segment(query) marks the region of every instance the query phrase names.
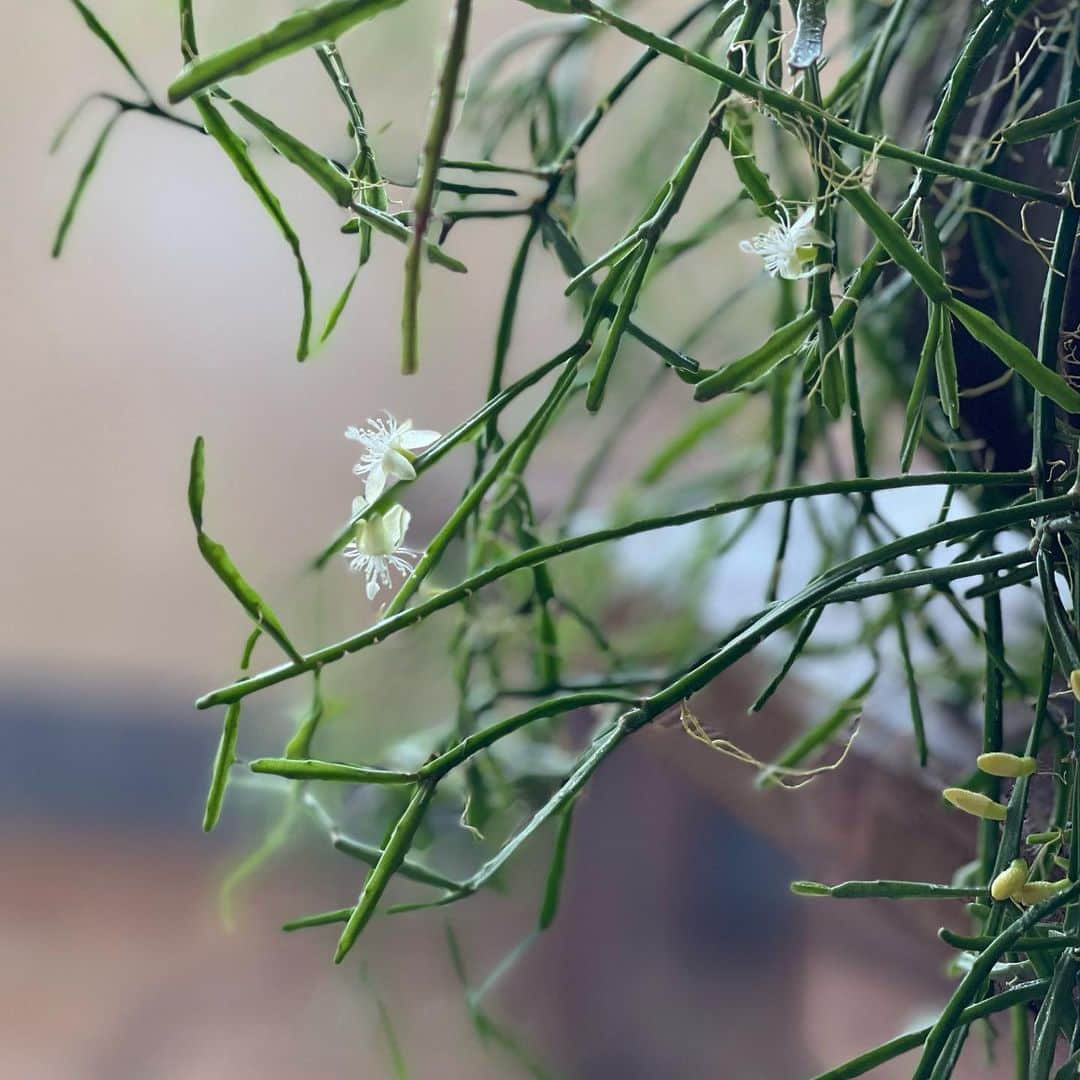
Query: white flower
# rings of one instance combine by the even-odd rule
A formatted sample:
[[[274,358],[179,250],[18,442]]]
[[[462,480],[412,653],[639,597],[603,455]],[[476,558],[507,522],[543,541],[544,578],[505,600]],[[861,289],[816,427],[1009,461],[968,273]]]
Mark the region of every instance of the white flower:
[[[815,246],[831,246],[831,239],[813,226],[814,206],[808,206],[792,223],[786,208],[781,204],[782,222],[776,223],[766,231],[740,243],[740,250],[761,257],[769,275],[790,280],[805,278],[828,269],[824,266],[805,268],[815,257]]]
[[[342,554],[350,560],[350,571],[365,574],[367,598],[372,600],[380,589],[391,585],[391,569],[407,575],[411,569],[409,559],[418,553],[402,545],[412,516],[403,506],[396,504],[383,514],[373,513],[356,525],[355,539],[346,546]],[[356,499],[353,506],[354,516],[363,509],[363,499]]]
[[[361,443],[364,449],[363,457],[353,468],[354,475],[366,477],[364,498],[369,505],[385,491],[389,477],[395,480],[412,480],[416,475],[412,463],[413,455],[411,451],[434,442],[439,436],[438,432],[412,429],[412,420],[406,419],[400,423],[386,411],[384,419],[369,419],[367,427],[360,429],[350,426],[345,431],[345,438]]]

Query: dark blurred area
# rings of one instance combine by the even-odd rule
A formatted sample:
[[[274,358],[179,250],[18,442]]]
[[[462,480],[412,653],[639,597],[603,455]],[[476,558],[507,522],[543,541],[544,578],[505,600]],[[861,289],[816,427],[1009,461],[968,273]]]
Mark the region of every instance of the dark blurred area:
[[[127,89],[123,74],[66,3],[24,5],[11,15],[3,113],[4,305],[7,344],[3,469],[0,812],[0,1076],[53,1080],[394,1075],[382,1003],[413,1077],[519,1076],[520,1065],[472,1030],[438,912],[380,918],[344,969],[332,968],[333,927],[283,936],[281,921],[351,901],[363,875],[303,829],[237,894],[237,929],[226,932],[214,901],[220,879],[254,843],[267,810],[241,788],[230,790],[220,833],[205,838],[198,827],[220,718],[191,709],[197,694],[229,680],[246,630],[243,615],[197,557],[183,492],[193,436],[207,436],[209,524],[306,645],[338,637],[372,614],[338,565],[313,586],[300,568],[346,516],[353,492],[343,428],[384,407],[445,432],[482,399],[500,295],[517,235],[482,225],[453,238],[472,254],[470,275],[426,279],[422,376],[398,378],[399,263],[395,251],[380,251],[329,346],[302,368],[291,357],[300,308],[289,252],[209,139],[138,116],[124,117],[102,158],[60,261],[48,258],[53,228],[102,117],[92,104],[57,155],[47,156],[52,134],[71,106],[92,89]],[[854,830],[834,841],[831,868],[800,840],[818,812],[788,793],[755,793],[749,776],[667,727],[645,735],[600,770],[578,813],[561,916],[501,984],[488,1006],[553,1076],[795,1078],[809,1075],[899,1031],[945,998],[948,981],[925,978],[946,956],[885,907],[864,913],[789,896],[793,877],[870,868],[885,876],[893,853],[872,840],[848,860],[856,835],[874,836],[859,802],[842,807]],[[342,44],[372,123],[388,173],[411,176],[444,12],[428,0],[407,5]],[[538,849],[514,873],[514,888],[449,909],[476,983],[533,924],[545,865]],[[352,251],[305,185],[265,151],[261,160],[301,231],[323,312],[351,271]],[[260,106],[331,153],[344,144],[339,115],[318,70],[289,61],[287,89],[264,71],[250,80]],[[158,89],[179,67],[173,6],[102,0],[94,8]],[[562,278],[553,262],[534,261],[511,360],[524,370],[566,343]],[[432,642],[396,648],[390,669],[361,658],[335,677],[335,693],[364,691],[363,736],[373,746],[396,730],[395,682]],[[200,4],[200,35],[208,51],[289,11],[292,3]],[[412,508],[419,533],[430,534],[457,500],[468,462],[439,469]],[[436,719],[449,682],[441,669],[411,687],[410,726]],[[273,732],[295,700],[284,694],[244,715],[251,731]],[[751,832],[731,811],[738,800],[770,799],[772,828]],[[516,5],[484,11],[476,36],[486,41],[521,19]],[[589,81],[595,91],[634,51],[617,42]],[[747,695],[729,680],[712,707],[742,712]],[[594,146],[590,172],[622,148],[610,137]],[[559,490],[557,461],[538,477],[538,490]],[[706,288],[696,277],[684,289],[687,304]],[[975,1053],[966,1076],[991,1075]],[[647,11],[650,25],[669,17],[663,4]]]

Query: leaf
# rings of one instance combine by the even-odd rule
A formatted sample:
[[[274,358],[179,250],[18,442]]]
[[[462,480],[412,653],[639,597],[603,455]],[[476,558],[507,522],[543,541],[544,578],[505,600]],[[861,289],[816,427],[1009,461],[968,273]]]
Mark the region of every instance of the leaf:
[[[1080,413],[1080,394],[1057,373],[1039,362],[1031,350],[998,326],[991,318],[954,297],[946,305],[973,337],[992,351],[1009,367],[1015,371],[1037,391],[1071,413]]]
[[[326,322],[320,336],[320,344],[325,343],[334,330],[349,300],[358,276],[360,267],[358,266],[353,272],[328,314]]]
[[[796,11],[796,30],[788,55],[788,67],[793,71],[809,68],[819,60],[822,54],[824,33],[826,26],[826,0],[799,0]]]
[[[328,159],[257,111],[238,99],[230,98],[229,103],[245,120],[258,130],[276,151],[303,171],[326,191],[339,206],[348,207],[353,199],[353,187],[349,177]]]
[[[286,216],[276,196],[265,183],[251,161],[246,144],[228,125],[220,113],[205,96],[194,101],[207,132],[215,139],[232,162],[240,176],[253,190],[285,238],[295,258],[301,285],[303,309],[302,325],[297,350],[297,360],[303,360],[308,356],[311,321],[311,282],[302,256],[299,238]]]
[[[146,84],[136,71],[134,67],[116,41],[86,4],[78,0],[70,0],[73,5],[81,15],[89,29],[106,47],[145,94],[152,99],[152,95]]]
[[[395,1080],[407,1080],[408,1072],[400,1041],[398,1037],[388,1009],[381,997],[375,994],[375,999],[379,1017],[391,1062]]]
[[[545,887],[544,895],[538,921],[538,930],[543,931],[549,928],[556,916],[559,903],[575,803],[570,802],[560,817],[552,859]]]
[[[235,753],[240,713],[240,701],[228,706],[212,770],[211,780],[204,811],[203,832],[211,832],[219,819],[231,767],[237,760]],[[201,522],[202,489],[201,453],[202,441],[200,436],[195,445],[200,457],[199,481],[189,485],[189,503],[192,507],[193,516]],[[260,627],[256,626],[245,642],[240,663],[241,675],[248,670],[253,650],[262,632]],[[195,469],[191,481],[195,480]],[[198,489],[193,494],[192,487]]]
[[[294,662],[303,663],[303,657],[292,644],[273,611],[262,599],[255,589],[244,579],[223,546],[210,538],[205,532],[199,532],[197,538],[198,547],[204,558],[220,579],[241,604],[255,623],[261,627],[286,653]]]
[[[374,229],[407,245],[413,233],[408,226],[391,215],[365,204],[358,203],[353,206],[354,211],[362,221],[371,225]],[[425,240],[425,250],[429,261],[457,273],[467,273],[467,267],[463,263],[449,255],[440,247],[433,242]],[[359,232],[359,220],[354,227],[351,222],[343,231],[352,232]]]
[[[586,394],[586,409],[595,414],[601,407],[607,384],[622,338],[642,288],[656,243],[646,242],[640,254],[636,256],[636,261],[625,290],[610,324],[609,331],[597,360]],[[596,296],[601,295],[598,288]]]
[[[352,913],[342,932],[333,958],[335,964],[340,964],[354,945],[358,937],[374,913],[376,907],[391,879],[403,863],[422,822],[436,786],[428,781],[417,784],[409,803],[391,831],[380,858],[367,877]]]
[[[942,319],[942,309],[937,306],[931,306],[928,328],[906,409],[905,422],[900,451],[900,470],[906,473],[910,468],[913,457],[921,436],[923,424],[923,410],[931,365],[934,361]]]
[[[695,401],[707,401],[721,394],[737,390],[765,376],[797,348],[804,340],[818,318],[816,311],[808,310],[796,319],[776,330],[759,348],[708,376],[696,385],[694,393]]]
[[[168,98],[174,105],[230,76],[244,74],[296,52],[321,43],[336,40],[355,25],[399,4],[403,0],[330,0],[314,8],[299,11],[278,23],[269,30],[238,42],[231,47],[192,62],[168,88]]]
[[[195,438],[189,471],[188,502],[193,522],[197,531],[202,531],[203,515],[203,505],[205,493],[205,441],[202,435]]]
[[[80,171],[57,230],[51,253],[53,258],[59,257],[62,252],[68,232],[73,222],[81,200],[87,185],[97,167],[104,147],[116,123],[123,114],[121,110],[111,116],[101,131]]]
[[[188,490],[188,503],[197,532],[197,544],[204,558],[220,579],[238,600],[256,624],[276,642],[294,662],[303,663],[303,657],[293,645],[271,609],[240,573],[229,557],[224,547],[209,537],[202,529],[205,482],[204,457],[204,440],[200,435],[195,441],[191,461]]]
[[[943,303],[950,299],[951,293],[944,279],[915,248],[904,229],[882,208],[867,190],[854,182],[839,185],[839,193],[860,216],[897,265],[908,272],[914,282],[932,302]]]
[[[951,321],[948,312],[942,312],[935,362],[939,396],[943,410],[950,425],[955,430],[959,424],[959,387],[957,366],[952,335]],[[936,223],[932,211],[924,210],[920,215],[921,226],[925,253],[931,266],[944,278],[946,274],[945,260]]]
[[[238,724],[242,704],[238,702],[227,707],[222,731],[213,766],[210,786],[205,807],[202,825],[204,832],[211,832],[219,820],[230,769],[236,760],[235,751],[238,734]]]
[[[859,715],[863,700],[877,679],[878,671],[876,666],[867,678],[825,718],[792,741],[780,754],[775,762],[762,771],[756,781],[757,787],[768,787],[775,782],[774,770],[797,768],[812,753],[829,741],[836,732]]]
[[[959,407],[959,392],[958,373],[953,340],[950,313],[943,308],[938,346],[936,353],[936,371],[939,395],[942,407],[950,426],[955,430],[959,425],[960,418]]]

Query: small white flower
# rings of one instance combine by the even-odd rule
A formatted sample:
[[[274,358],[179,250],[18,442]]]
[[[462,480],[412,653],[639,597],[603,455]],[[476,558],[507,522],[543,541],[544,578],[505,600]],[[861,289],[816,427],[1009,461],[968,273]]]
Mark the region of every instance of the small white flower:
[[[781,204],[782,222],[775,223],[766,231],[740,243],[740,250],[761,257],[770,276],[793,280],[803,279],[828,268],[822,266],[818,267],[806,265],[814,259],[816,246],[831,246],[831,239],[813,226],[814,206],[808,206],[792,223],[786,208]]]
[[[380,589],[391,585],[391,569],[407,575],[411,569],[409,559],[418,553],[402,545],[412,516],[403,506],[396,504],[383,514],[373,513],[356,525],[355,539],[346,546],[342,554],[350,560],[350,571],[365,574],[367,598],[372,600]],[[354,516],[363,508],[363,500],[356,499],[353,506]]]
[[[416,475],[412,462],[414,455],[410,452],[433,442],[440,437],[436,431],[412,430],[412,420],[406,419],[400,423],[387,411],[384,419],[369,419],[367,427],[361,429],[351,426],[345,430],[345,438],[361,443],[364,449],[363,457],[353,468],[354,474],[366,478],[364,498],[368,504],[373,503],[386,489],[388,480],[412,480]]]

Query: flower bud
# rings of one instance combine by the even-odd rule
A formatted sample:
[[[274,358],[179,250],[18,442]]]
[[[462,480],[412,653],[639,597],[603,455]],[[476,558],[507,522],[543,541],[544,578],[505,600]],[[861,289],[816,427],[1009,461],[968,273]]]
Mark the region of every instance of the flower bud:
[[[1075,698],[1080,699],[1080,669],[1070,671],[1069,678],[1069,684]]]
[[[945,788],[942,794],[947,801],[960,810],[983,819],[997,821],[1004,821],[1006,814],[1006,807],[984,795],[961,788]]]
[[[1072,883],[1067,879],[1061,879],[1054,882],[1041,881],[1028,883],[1021,887],[1014,896],[1022,904],[1029,906],[1050,898]]]
[[[1029,871],[1028,865],[1024,859],[1019,858],[1012,861],[1009,867],[994,878],[990,888],[991,895],[994,900],[1001,901],[1006,900],[1015,895],[1026,885]]]
[[[992,752],[979,755],[976,761],[978,769],[987,774],[998,777],[1013,778],[1031,775],[1037,769],[1037,762],[1034,757],[1017,755],[1005,752]]]

